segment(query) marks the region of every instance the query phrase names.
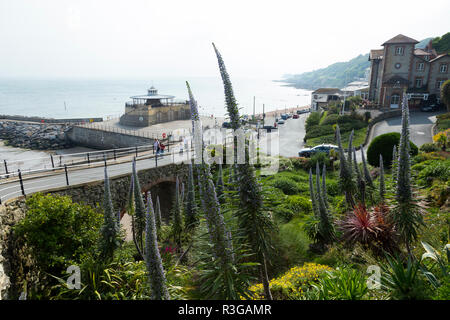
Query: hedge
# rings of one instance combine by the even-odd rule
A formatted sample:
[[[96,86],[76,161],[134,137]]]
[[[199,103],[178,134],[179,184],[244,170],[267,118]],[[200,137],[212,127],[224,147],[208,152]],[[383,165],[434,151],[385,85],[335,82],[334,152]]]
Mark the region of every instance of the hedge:
[[[377,167],[379,166],[379,155],[382,154],[383,158],[383,162],[385,167],[390,167],[392,162],[392,154],[394,145],[399,145],[400,137],[400,133],[396,132],[392,132],[383,134],[373,139],[369,146],[367,150],[367,159],[370,165]],[[410,151],[412,156],[418,155],[418,148],[415,144],[410,141],[411,150]]]

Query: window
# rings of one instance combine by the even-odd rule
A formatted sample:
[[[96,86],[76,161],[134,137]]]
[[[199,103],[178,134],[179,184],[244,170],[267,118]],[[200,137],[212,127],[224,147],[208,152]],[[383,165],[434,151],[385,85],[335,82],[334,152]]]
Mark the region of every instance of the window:
[[[419,71],[423,71],[424,69],[424,64],[423,62],[419,62],[418,64],[417,62],[417,68],[415,68]]]
[[[424,59],[428,61],[429,61],[430,57],[431,56],[426,55],[428,56],[424,56]]]
[[[391,98],[391,104],[399,104],[400,98],[401,97],[397,94],[393,94]]]
[[[395,55],[403,55],[404,53],[404,47],[396,47],[395,51]]]
[[[436,83],[436,89],[440,89],[442,85],[446,80],[440,79],[442,80],[437,80]]]
[[[448,67],[448,65],[446,64],[441,64],[440,67],[440,73],[447,73]]]
[[[416,78],[415,81],[415,87],[418,88],[422,87],[422,83],[423,85],[422,80],[423,82],[422,78]]]

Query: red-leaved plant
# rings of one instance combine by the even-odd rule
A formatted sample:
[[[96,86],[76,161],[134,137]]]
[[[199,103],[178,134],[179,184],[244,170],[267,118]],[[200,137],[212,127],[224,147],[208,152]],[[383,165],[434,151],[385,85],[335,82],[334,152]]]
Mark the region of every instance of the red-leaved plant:
[[[356,243],[356,242],[369,247],[377,254],[382,254],[383,250],[391,253],[395,251],[397,247],[396,234],[393,224],[386,218],[390,208],[384,204],[374,207],[369,211],[363,204],[359,204],[338,224],[343,234],[343,240],[350,244]]]

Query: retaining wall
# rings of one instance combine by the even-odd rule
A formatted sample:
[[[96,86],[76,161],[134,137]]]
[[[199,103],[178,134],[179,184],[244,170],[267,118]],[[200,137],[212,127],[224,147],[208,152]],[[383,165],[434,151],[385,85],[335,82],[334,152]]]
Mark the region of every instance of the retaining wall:
[[[153,144],[154,139],[150,138],[142,137],[129,134],[98,130],[100,129],[75,126],[65,133],[68,140],[74,144],[97,149],[110,149],[132,147]]]

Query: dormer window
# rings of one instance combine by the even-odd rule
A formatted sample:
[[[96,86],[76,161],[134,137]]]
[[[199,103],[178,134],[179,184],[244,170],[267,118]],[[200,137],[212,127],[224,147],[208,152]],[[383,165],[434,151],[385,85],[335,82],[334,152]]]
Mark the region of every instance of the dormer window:
[[[404,53],[404,47],[399,46],[395,48],[395,55],[403,55]]]

